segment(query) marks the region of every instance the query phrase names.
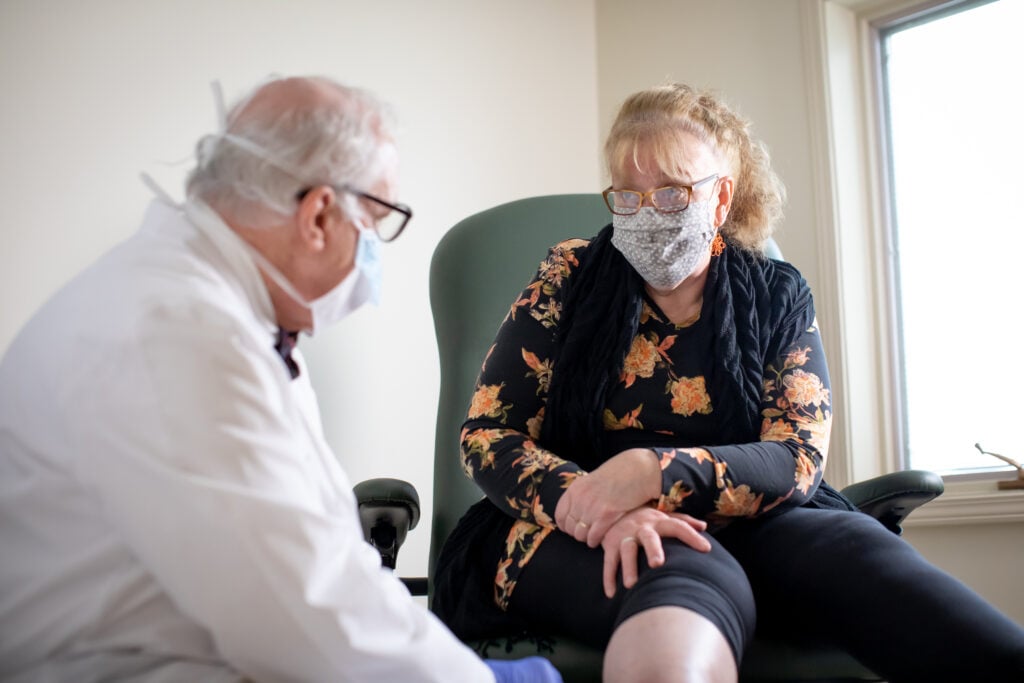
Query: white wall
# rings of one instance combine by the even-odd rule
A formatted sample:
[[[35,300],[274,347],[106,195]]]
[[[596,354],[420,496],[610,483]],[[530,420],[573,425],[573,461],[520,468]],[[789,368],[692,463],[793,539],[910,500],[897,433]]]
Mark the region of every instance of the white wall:
[[[354,0],[176,0],[170,3],[144,0],[3,0],[0,4],[0,276],[0,352],[49,294],[110,246],[133,232],[150,195],[136,177],[147,169],[177,197],[188,164],[168,168],[159,164],[190,156],[195,139],[215,128],[215,112],[208,82],[219,78],[229,99],[268,74],[321,74],[371,89],[396,106],[402,124],[403,198],[417,213],[405,236],[385,249],[383,307],[361,311],[321,338],[302,342],[320,398],[327,436],[354,481],[373,476],[401,476],[417,485],[429,514],[438,370],[427,291],[428,258],[440,237],[456,220],[490,205],[528,195],[599,190],[594,11],[592,0],[530,0],[495,4],[456,0],[358,2]],[[430,514],[403,551],[399,569],[406,574],[426,573]]]

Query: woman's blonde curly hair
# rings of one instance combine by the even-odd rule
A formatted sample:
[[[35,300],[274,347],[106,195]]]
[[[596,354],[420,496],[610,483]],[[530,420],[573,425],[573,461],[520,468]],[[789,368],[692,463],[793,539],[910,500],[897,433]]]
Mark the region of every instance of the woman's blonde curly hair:
[[[733,244],[752,252],[763,253],[765,243],[782,217],[786,193],[783,183],[771,168],[769,153],[765,145],[750,135],[750,122],[738,115],[709,91],[699,91],[685,84],[673,83],[652,88],[633,94],[622,104],[605,145],[605,161],[609,170],[622,167],[627,161],[637,165],[640,146],[653,152],[653,158],[661,170],[674,177],[683,175],[682,161],[678,154],[681,133],[689,133],[709,146],[725,167],[720,173],[734,178],[734,193],[730,211],[720,230]]]

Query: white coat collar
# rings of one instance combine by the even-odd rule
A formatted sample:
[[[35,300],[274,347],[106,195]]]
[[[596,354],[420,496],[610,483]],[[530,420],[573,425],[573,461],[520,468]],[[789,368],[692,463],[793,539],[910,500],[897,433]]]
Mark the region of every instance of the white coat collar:
[[[264,324],[272,334],[278,327],[276,315],[268,290],[251,254],[253,248],[234,232],[212,208],[204,202],[193,198],[185,202],[182,208],[188,221],[210,240],[232,270],[260,322]]]

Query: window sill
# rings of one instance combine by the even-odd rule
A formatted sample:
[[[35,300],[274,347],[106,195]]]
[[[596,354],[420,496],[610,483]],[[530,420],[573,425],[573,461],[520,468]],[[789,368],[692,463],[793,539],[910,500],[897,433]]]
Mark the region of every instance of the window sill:
[[[935,526],[1020,522],[1024,521],[1024,489],[1012,490],[998,490],[995,479],[990,478],[983,480],[946,480],[946,491],[942,496],[916,510],[902,523],[905,528]]]

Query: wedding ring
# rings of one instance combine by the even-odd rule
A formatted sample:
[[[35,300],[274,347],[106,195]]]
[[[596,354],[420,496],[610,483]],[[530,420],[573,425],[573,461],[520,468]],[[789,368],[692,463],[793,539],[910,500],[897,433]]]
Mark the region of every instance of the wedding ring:
[[[633,536],[629,536],[624,538],[620,541],[620,545],[625,544],[623,543],[629,542],[638,543],[637,539]]]
[[[589,528],[589,525],[585,522],[581,520],[582,521],[578,521],[577,525],[580,526],[581,526],[586,529],[587,528]]]

